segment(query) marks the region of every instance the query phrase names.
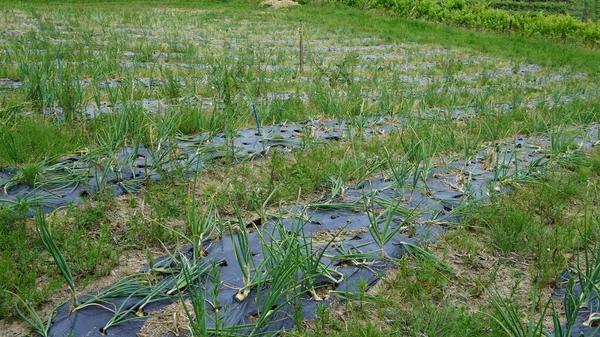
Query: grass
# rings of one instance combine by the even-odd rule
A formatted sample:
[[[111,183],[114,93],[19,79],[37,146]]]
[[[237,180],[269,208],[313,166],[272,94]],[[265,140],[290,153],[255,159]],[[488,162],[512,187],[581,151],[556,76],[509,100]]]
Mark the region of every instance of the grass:
[[[418,336],[424,334],[446,336],[466,335],[479,336],[502,336],[493,330],[495,324],[486,317],[470,312],[467,307],[457,308],[448,302],[441,299],[443,288],[450,282],[447,275],[436,267],[435,260],[424,260],[420,262],[410,259],[403,259],[398,266],[395,273],[387,278],[376,297],[363,302],[355,301],[335,310],[327,310],[316,320],[314,329],[308,329],[298,335],[311,336],[322,336],[326,334],[336,336],[359,336],[368,334],[370,336],[386,336],[390,334],[400,334],[408,336]]]
[[[18,80],[16,87],[0,87],[0,184],[10,197],[24,188],[55,193],[57,183],[78,186],[93,178],[98,195],[84,203],[36,220],[46,235],[35,236],[37,225],[26,216],[30,206],[45,200],[27,196],[11,199],[0,209],[0,289],[0,318],[15,318],[14,301],[42,335],[47,323],[33,310],[67,284],[72,295],[119,264],[118,256],[143,252],[177,251],[177,241],[195,246],[189,264],[180,258],[177,283],[171,289],[140,288],[146,298],[132,309],[112,308],[116,315],[105,330],[167,291],[171,297],[191,295],[192,307],[185,307],[189,318],[204,316],[209,289],[193,292],[193,286],[215,276],[217,266],[196,266],[205,254],[203,241],[212,238],[232,239],[244,278],[238,293],[242,301],[252,292],[265,294],[265,302],[257,304],[256,324],[247,331],[256,334],[283,305],[293,305],[300,296],[319,296],[314,281],[319,274],[336,284],[340,275],[313,252],[318,248],[283,231],[262,234],[264,262],[254,264],[243,223],[261,224],[284,208],[307,204],[307,208],[365,210],[372,223],[369,234],[381,249],[375,254],[343,250],[343,258],[362,264],[385,253],[384,247],[404,227],[411,227],[423,214],[372,195],[352,204],[343,201],[350,185],[381,176],[411,195],[438,193],[431,179],[440,175],[454,175],[453,188],[461,192],[462,225],[442,237],[439,246],[419,248],[403,242],[414,257],[401,260],[377,297],[365,292],[346,295],[354,299],[337,311],[322,309],[315,325],[326,332],[308,329],[291,333],[303,335],[440,335],[501,336],[503,329],[495,317],[505,309],[519,322],[525,306],[535,327],[541,306],[531,306],[521,291],[547,301],[547,289],[578,252],[585,267],[573,277],[592,295],[596,271],[598,154],[579,145],[598,136],[584,129],[598,120],[598,52],[573,45],[457,29],[393,17],[383,12],[319,6],[271,10],[249,3],[144,3],[149,10],[131,15],[131,4],[120,1],[100,4],[89,1],[75,7],[72,3],[1,3],[2,44],[0,77]],[[512,268],[520,275],[519,295],[507,293],[501,284],[496,297],[485,294],[498,285],[488,268],[475,268],[479,256],[509,262],[515,254],[529,261],[527,269]],[[114,199],[103,182],[114,178],[124,189],[135,190],[123,173],[137,168],[146,150],[145,160],[166,179],[158,184],[137,177],[144,189],[137,194]],[[239,155],[235,147],[240,129],[258,133],[256,141],[284,146],[298,140],[301,145],[293,150],[273,147],[261,153]],[[489,202],[478,202],[471,189],[477,184],[477,173],[463,175],[477,162],[495,177],[488,187]],[[526,150],[547,155],[528,165],[514,160],[522,137],[540,137]],[[291,140],[267,129],[276,122],[290,127],[297,138]],[[304,49],[303,72],[298,72],[298,25],[301,20]],[[460,256],[459,268],[472,267],[473,278],[450,272]],[[196,320],[192,329],[198,335],[207,334],[207,322]],[[213,155],[221,157],[198,168],[196,159]],[[54,259],[64,279],[43,261]],[[79,157],[88,164],[73,166],[66,158]],[[461,297],[452,292],[455,284],[467,294]],[[510,197],[496,195],[496,191],[511,189]],[[341,131],[334,123],[350,125]],[[312,124],[292,124],[310,119]]]

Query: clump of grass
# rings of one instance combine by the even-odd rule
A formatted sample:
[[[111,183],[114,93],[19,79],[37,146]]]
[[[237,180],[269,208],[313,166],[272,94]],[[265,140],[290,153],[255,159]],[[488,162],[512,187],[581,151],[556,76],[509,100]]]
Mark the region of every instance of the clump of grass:
[[[2,186],[6,195],[10,189],[15,186],[21,184],[31,187],[35,187],[38,182],[41,178],[43,174],[45,164],[44,160],[40,162],[30,163],[22,165],[18,170],[16,174],[10,179],[6,181],[0,182],[0,186]]]
[[[16,164],[20,161],[21,157],[17,141],[13,133],[7,130],[1,130],[0,139],[0,143],[5,152],[10,160],[10,164]]]
[[[42,170],[42,166],[40,164],[32,163],[23,165],[19,171],[19,178],[20,182],[33,188],[41,175]]]

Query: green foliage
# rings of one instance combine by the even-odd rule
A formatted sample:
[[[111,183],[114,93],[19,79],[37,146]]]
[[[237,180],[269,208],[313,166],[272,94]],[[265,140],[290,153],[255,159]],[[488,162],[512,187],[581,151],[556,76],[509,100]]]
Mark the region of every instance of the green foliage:
[[[530,1],[508,0],[496,0],[489,3],[490,7],[515,12],[537,12],[542,11],[551,14],[568,14],[572,6],[568,1]]]
[[[68,123],[62,124],[57,124],[51,120],[25,117],[17,118],[14,125],[0,125],[0,167],[25,163],[39,162],[40,158],[49,158],[61,156],[75,151],[86,140],[85,131],[80,128],[76,128]]]
[[[38,110],[44,111],[45,109],[55,107],[58,101],[57,92],[57,75],[55,70],[54,59],[47,55],[44,55],[40,63],[32,63],[26,62],[24,56],[19,64],[19,77],[23,79],[24,83],[24,90],[25,100],[32,103]]]
[[[358,3],[353,0],[332,0],[332,1],[354,6],[367,6],[373,8],[385,8],[404,17],[429,20],[455,26],[482,29],[493,31],[514,33],[529,37],[548,37],[563,41],[575,41],[582,44],[595,47],[600,45],[600,23],[592,21],[588,22],[583,22],[564,14],[545,14],[541,12],[532,13],[514,12],[495,8],[483,2],[479,2],[467,4],[465,0],[398,0],[394,1],[382,0],[374,0]]]

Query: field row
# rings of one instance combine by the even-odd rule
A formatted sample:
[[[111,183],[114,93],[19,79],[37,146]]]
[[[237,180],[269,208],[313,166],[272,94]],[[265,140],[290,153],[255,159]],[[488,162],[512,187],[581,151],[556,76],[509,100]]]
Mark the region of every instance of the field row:
[[[263,155],[275,148],[292,149],[326,141],[358,138],[367,139],[379,134],[386,134],[407,124],[410,119],[419,118],[431,122],[437,120],[463,120],[477,117],[482,112],[478,106],[456,107],[435,111],[417,111],[413,116],[403,117],[383,116],[379,117],[357,116],[350,120],[329,120],[269,125],[258,129],[212,133],[196,136],[178,136],[174,143],[167,129],[174,129],[177,119],[173,107],[166,102],[152,101],[141,101],[137,103],[132,102],[89,112],[91,117],[98,113],[119,113],[112,117],[116,128],[102,139],[102,146],[77,156],[64,158],[55,163],[51,161],[28,164],[16,170],[0,172],[0,184],[4,189],[4,195],[0,197],[0,204],[11,205],[27,212],[30,207],[44,206],[48,210],[80,203],[99,192],[108,190],[117,195],[138,189],[147,180],[156,180],[174,175],[186,176],[201,169],[207,164],[223,159],[233,162],[246,160]],[[164,133],[147,147],[142,144],[144,130],[140,127],[139,134],[133,147],[124,147],[122,128],[126,123],[136,123],[147,111],[160,112],[166,114],[159,127]],[[494,107],[486,106],[486,113],[506,114],[516,109],[533,110],[571,104],[575,101],[596,99],[598,92],[579,97],[559,96],[545,101],[535,100],[523,102],[498,104]],[[186,104],[213,105],[209,99]]]
[[[391,262],[406,253],[423,254],[415,244],[434,241],[444,230],[439,224],[460,223],[460,216],[451,212],[469,202],[488,198],[494,194],[505,192],[512,186],[537,181],[552,164],[568,165],[583,159],[586,152],[600,144],[600,129],[598,124],[552,130],[546,135],[518,137],[474,150],[461,159],[451,156],[441,163],[432,161],[427,144],[419,142],[401,158],[387,158],[392,169],[388,176],[364,181],[354,186],[334,185],[333,194],[313,202],[247,225],[237,221],[234,235],[230,224],[219,222],[208,213],[201,217],[207,222],[198,223],[200,238],[216,235],[218,240],[195,243],[156,261],[144,272],[128,277],[96,295],[79,297],[80,303],[65,304],[58,311],[58,315],[49,331],[51,336],[72,330],[78,335],[100,336],[107,333],[123,336],[135,336],[147,318],[179,298],[178,293],[194,294],[193,283],[199,280],[204,288],[213,290],[201,301],[190,305],[200,326],[210,331],[221,329],[235,333],[253,334],[292,328],[297,322],[293,318],[315,319],[317,304],[330,302],[335,298],[352,298],[379,279],[381,271],[394,266]],[[284,145],[285,135],[302,133],[298,125],[262,130],[282,136],[281,141]],[[255,130],[248,130],[241,144],[251,145],[247,139],[256,139]],[[291,266],[302,270],[302,278],[284,271]],[[154,275],[157,281],[147,286],[142,286],[147,275]],[[136,291],[132,293],[117,291],[125,285],[135,286]],[[575,329],[590,334],[594,329],[578,324]],[[200,316],[200,312],[215,311],[216,316],[211,318]],[[294,262],[283,252],[300,254]],[[344,128],[338,123],[325,123],[331,128]],[[93,315],[93,321],[77,319]],[[205,146],[202,139],[196,139],[198,146]],[[323,139],[332,138],[326,133],[320,133]],[[212,150],[218,148],[212,143],[206,147]],[[364,131],[368,134],[374,129],[367,127]],[[383,125],[390,132],[388,120]],[[454,271],[442,264],[450,274]],[[104,303],[99,308],[93,303]],[[72,304],[76,309],[69,313]]]

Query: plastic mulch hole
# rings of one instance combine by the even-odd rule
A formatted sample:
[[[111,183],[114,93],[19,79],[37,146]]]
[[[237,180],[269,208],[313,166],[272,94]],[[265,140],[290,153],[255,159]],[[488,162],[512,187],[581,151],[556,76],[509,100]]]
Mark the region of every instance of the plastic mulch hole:
[[[352,261],[351,260],[347,260],[341,259],[338,262],[334,263],[335,268],[336,267],[345,268],[351,267],[354,265]]]

